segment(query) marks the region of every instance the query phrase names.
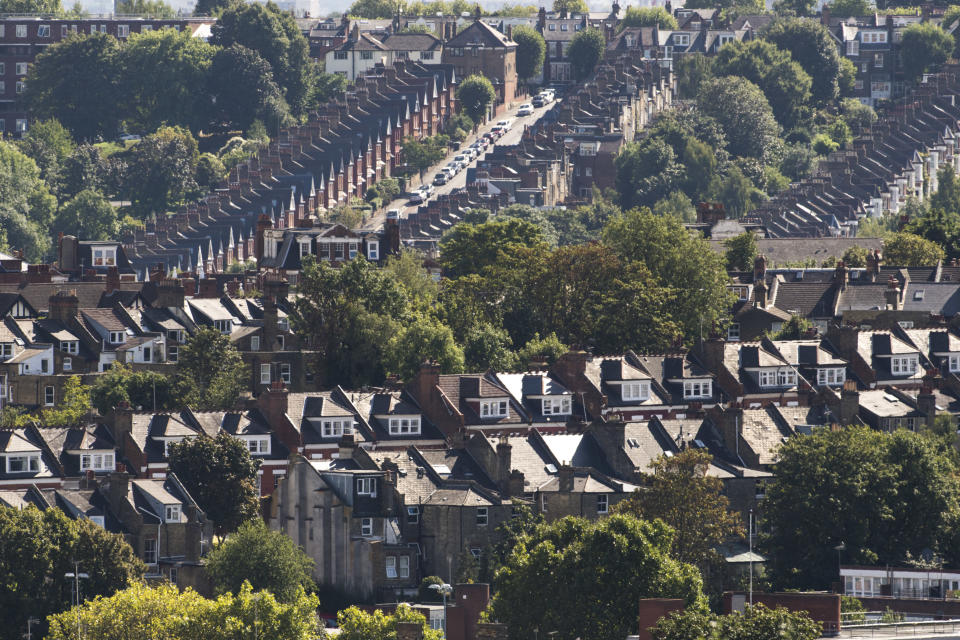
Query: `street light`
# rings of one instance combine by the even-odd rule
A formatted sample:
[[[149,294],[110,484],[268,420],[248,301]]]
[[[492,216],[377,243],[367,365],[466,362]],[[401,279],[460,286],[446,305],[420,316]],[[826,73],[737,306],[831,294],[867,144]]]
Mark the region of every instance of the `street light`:
[[[452,594],[453,589],[450,584],[444,583],[442,584],[431,584],[429,588],[436,591],[442,595],[443,603],[443,633],[445,639],[447,636],[447,618],[446,603],[448,595]]]
[[[841,585],[841,594],[843,591],[843,580],[841,572],[841,555],[842,551],[846,550],[845,542],[841,541],[839,544],[833,547],[834,550],[837,551],[838,557],[838,580]]]
[[[89,579],[89,574],[79,572],[79,563],[74,560],[75,572],[69,572],[64,574],[64,577],[68,579],[73,579],[75,584],[76,602],[77,639],[81,639],[80,611],[80,602],[79,581],[81,578],[85,579]]]

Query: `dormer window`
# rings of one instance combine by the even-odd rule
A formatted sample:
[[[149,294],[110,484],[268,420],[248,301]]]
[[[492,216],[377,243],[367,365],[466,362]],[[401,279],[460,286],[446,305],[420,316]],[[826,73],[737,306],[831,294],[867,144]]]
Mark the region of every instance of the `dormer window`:
[[[950,355],[948,359],[948,370],[951,372],[960,372],[960,355]]]
[[[649,398],[650,390],[650,382],[626,382],[621,385],[623,400],[640,401],[644,401]]]
[[[266,437],[249,438],[245,440],[251,455],[269,455],[271,450],[270,442],[270,438],[265,436]]]
[[[685,381],[683,388],[683,397],[686,399],[709,398],[712,394],[712,386],[711,381],[707,380],[701,381]]]
[[[352,418],[347,418],[343,419],[326,419],[322,421],[322,433],[323,437],[338,437],[347,434],[353,434],[353,422]]]
[[[311,254],[311,244],[309,240],[299,243],[299,254],[301,258],[307,255]]]
[[[544,398],[542,401],[542,411],[543,415],[571,415],[571,396],[560,396],[552,398]]]
[[[480,401],[480,415],[482,418],[499,417],[503,417],[507,416],[507,406],[508,404],[506,400]]]
[[[93,249],[93,262],[94,266],[116,266],[116,247],[97,247]]]
[[[6,458],[6,473],[28,473],[40,471],[40,453],[26,454],[8,455]]]
[[[214,323],[215,328],[222,334],[227,335],[231,334],[232,328],[232,320],[215,320]]]
[[[14,344],[8,342],[6,343],[0,343],[0,358],[6,359],[12,357],[14,352]]]
[[[833,386],[842,384],[845,380],[845,369],[841,367],[833,367],[829,368],[822,368],[817,370],[817,381],[819,385]]]
[[[765,369],[760,371],[759,376],[759,383],[761,387],[779,387],[792,386],[796,384],[796,372],[788,368],[780,368],[778,369]]]
[[[419,416],[410,416],[408,417],[391,417],[389,420],[389,431],[390,435],[403,435],[408,434],[417,435],[421,433],[421,420]]]
[[[69,354],[76,355],[78,352],[79,345],[78,341],[60,341],[60,350],[64,352]]]
[[[177,504],[173,504],[169,505],[165,505],[165,523],[179,523],[181,518],[181,505]]]
[[[80,471],[90,470],[97,471],[111,471],[115,469],[114,458],[114,453],[97,453],[81,454],[80,459]]]
[[[109,334],[109,342],[112,344],[124,344],[126,337],[126,333],[123,331],[110,331]]]
[[[372,497],[376,497],[377,493],[377,487],[376,478],[372,477],[357,478],[357,494],[360,495]]]
[[[891,357],[891,372],[893,375],[902,376],[912,375],[916,373],[918,364],[918,357],[915,355],[908,355],[910,356]]]

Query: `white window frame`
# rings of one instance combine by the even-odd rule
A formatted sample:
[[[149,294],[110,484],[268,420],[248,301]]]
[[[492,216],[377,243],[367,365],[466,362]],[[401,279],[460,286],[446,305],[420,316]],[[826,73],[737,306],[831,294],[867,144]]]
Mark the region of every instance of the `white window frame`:
[[[158,563],[159,551],[158,543],[156,538],[145,538],[144,543],[143,560],[146,565],[155,565]]]
[[[40,453],[24,453],[26,454],[6,455],[6,473],[34,473],[40,471]],[[24,469],[14,469],[11,462],[22,460],[24,465]]]
[[[56,394],[55,387],[51,385],[44,386],[44,406],[50,407],[55,405],[56,401]]]
[[[271,441],[269,436],[265,436],[263,437],[258,437],[245,439],[250,455],[269,455],[271,452]]]
[[[116,257],[117,251],[116,247],[94,247],[93,252],[93,260],[94,266],[116,266]]]
[[[357,495],[366,496],[373,498],[377,497],[377,477],[362,477],[357,479],[356,483]]]
[[[109,331],[109,344],[124,344],[126,337],[126,333],[123,331]]]
[[[948,355],[948,368],[949,372],[960,372],[960,355]]]
[[[271,384],[271,364],[260,364],[260,384]]]
[[[256,335],[252,335],[250,339],[250,351],[260,351],[260,336]]]
[[[397,570],[397,556],[387,556],[385,559],[385,572],[386,578],[391,579],[395,579],[398,577]]]
[[[14,354],[14,343],[0,343],[0,358],[11,358]]]
[[[279,363],[280,373],[280,378],[283,383],[287,384],[291,384],[291,367],[290,363]]]
[[[379,241],[368,241],[367,245],[367,249],[368,259],[374,261],[379,259]]]
[[[727,329],[727,339],[730,341],[740,341],[740,323],[731,323]]]
[[[72,371],[72,357],[64,357],[62,360],[62,370],[66,372],[67,371]]]
[[[129,37],[130,30],[129,25],[123,24],[117,26],[117,38],[124,38]]]
[[[484,400],[480,402],[480,417],[483,418],[506,417],[508,414],[508,400]]]
[[[23,24],[17,24],[15,32],[17,38],[27,38],[27,25]]]
[[[181,504],[166,504],[164,510],[164,519],[165,523],[179,523],[181,515]]]
[[[407,506],[407,524],[418,524],[420,519],[420,506]]]
[[[686,399],[709,398],[712,394],[712,383],[709,379],[704,381],[685,381],[683,388],[683,397]]]
[[[373,536],[373,518],[361,518],[361,536],[368,537]]]
[[[542,415],[571,415],[572,411],[572,407],[571,396],[567,395],[562,395],[555,397],[542,399]]]
[[[83,471],[91,470],[96,471],[111,471],[115,469],[115,460],[114,453],[110,452],[108,453],[85,453],[80,455],[80,470]]]
[[[845,368],[841,367],[831,367],[827,368],[819,368],[817,371],[817,384],[823,386],[832,386],[842,384],[845,380]]]
[[[322,437],[338,437],[347,434],[353,433],[353,418],[341,418],[339,419],[324,419],[322,422]]]
[[[917,372],[918,360],[917,356],[913,355],[909,355],[907,356],[895,356],[891,358],[891,374],[898,376],[906,376],[913,375]]]
[[[51,28],[49,24],[38,24],[37,37],[40,38],[49,38],[51,35]]]
[[[401,579],[405,578],[409,578],[410,572],[410,556],[398,556],[398,575]]]
[[[605,494],[601,494],[597,496],[597,514],[607,514],[609,511],[609,496]]]
[[[489,520],[489,513],[487,507],[476,507],[476,513],[475,518],[476,526],[481,527],[487,527]]]
[[[389,418],[388,426],[390,435],[419,435],[421,432],[421,420],[420,416],[407,416],[405,417],[393,417]]]
[[[633,382],[625,382],[621,384],[621,391],[623,400],[628,401],[645,401],[649,399],[650,391],[650,383],[646,381],[635,381]]]

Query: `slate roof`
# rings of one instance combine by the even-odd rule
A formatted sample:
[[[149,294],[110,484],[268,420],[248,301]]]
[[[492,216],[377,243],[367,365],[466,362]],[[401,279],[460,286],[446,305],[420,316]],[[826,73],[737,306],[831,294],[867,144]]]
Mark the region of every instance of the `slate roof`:
[[[434,51],[443,47],[443,42],[438,38],[432,34],[420,33],[412,33],[408,34],[391,34],[382,41],[384,47],[389,50],[396,51]]]
[[[848,362],[824,348],[823,340],[818,339],[811,339],[809,340],[775,340],[773,344],[782,357],[790,364],[796,366],[822,366],[826,365],[845,366]]]
[[[960,282],[939,283],[921,282],[915,282],[911,280],[907,285],[904,295],[903,306],[903,311],[922,311],[947,316],[953,316],[960,313]],[[917,293],[922,291],[921,298],[917,298]]]
[[[439,489],[430,495],[428,499],[424,501],[424,505],[447,506],[463,506],[467,507],[486,506],[493,506],[495,503],[482,494],[470,487],[463,488],[451,488]]]
[[[477,44],[487,46],[502,48],[516,48],[517,44],[506,37],[506,35],[481,21],[475,21],[470,25],[465,27],[452,38],[446,42],[445,48],[457,48],[466,47]]]
[[[760,465],[772,465],[777,461],[779,447],[793,434],[786,429],[781,427],[771,408],[761,409],[743,409],[740,434],[743,440],[757,456]]]
[[[814,283],[802,282],[783,282],[778,284],[774,305],[778,308],[791,314],[800,315],[804,317],[830,317],[834,316],[833,307],[835,289],[832,282],[818,282]]]

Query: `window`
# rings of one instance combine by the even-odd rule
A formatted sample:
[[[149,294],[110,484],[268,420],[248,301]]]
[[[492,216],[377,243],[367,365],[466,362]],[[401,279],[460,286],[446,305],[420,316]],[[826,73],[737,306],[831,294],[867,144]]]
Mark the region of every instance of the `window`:
[[[271,384],[271,364],[260,364],[260,380],[261,384]]]
[[[950,355],[948,361],[948,367],[950,372],[960,372],[960,355]]]
[[[232,331],[232,320],[226,319],[220,319],[214,321],[214,325],[217,330],[221,333],[225,335],[229,335]]]
[[[863,42],[866,43],[878,44],[887,43],[888,40],[886,32],[863,32]]]
[[[608,513],[608,508],[609,504],[607,495],[598,495],[597,498],[597,514],[604,514]]]
[[[121,344],[125,342],[126,333],[122,331],[110,331],[109,334],[109,342],[112,344]]]
[[[488,522],[488,507],[477,507],[476,514],[476,526],[487,526]]]
[[[55,403],[55,388],[52,386],[46,386],[44,390],[44,402],[45,406],[53,406]]]
[[[44,373],[48,373],[49,371],[49,362],[47,359],[43,359],[39,362],[41,362],[41,372]]]
[[[16,38],[23,38],[27,37],[27,26],[18,24],[16,27]]]
[[[78,341],[60,341],[60,347],[61,351],[74,355],[78,353]]]
[[[740,327],[739,323],[732,323],[728,328],[727,333],[728,331],[727,339],[731,341],[739,341],[740,337]]]
[[[484,418],[491,417],[503,417],[507,415],[507,400],[496,400],[494,401],[482,401],[480,404],[480,416]]]
[[[28,454],[8,455],[6,459],[7,462],[6,469],[8,473],[40,472],[40,453],[35,454]]]
[[[363,477],[357,479],[357,494],[373,497],[377,496],[376,487],[376,483],[377,479],[373,477]]]
[[[68,357],[64,357],[62,363],[62,367],[63,371],[72,371],[72,358]]]
[[[859,55],[859,42],[855,40],[851,40],[846,43],[846,52],[847,56],[855,56]]]
[[[874,53],[874,67],[880,69],[878,68],[883,68],[884,64],[884,53]]]
[[[674,41],[675,45],[680,46],[689,46],[690,38],[689,34],[674,34]]]
[[[902,376],[915,374],[917,370],[917,356],[906,356],[904,357],[895,357],[891,358],[891,371],[893,375],[900,375]]]
[[[358,252],[358,243],[350,242],[348,249],[348,256],[351,260],[355,258]]]
[[[430,51],[432,52],[421,52],[420,57],[421,60],[424,61],[430,60],[434,60],[434,52]]]
[[[650,386],[649,382],[624,382],[621,386],[623,400],[635,400],[644,401],[649,398],[649,394]]]
[[[842,384],[845,380],[845,368],[822,368],[817,370],[817,381],[819,385],[837,385]]]
[[[554,398],[544,398],[542,402],[542,411],[543,415],[571,415],[571,396],[562,396]]]
[[[262,438],[251,438],[246,441],[250,454],[255,455],[265,455],[270,454],[271,449],[269,437],[264,437]]]
[[[564,32],[568,31],[568,25],[566,24],[561,24],[561,31]]]
[[[411,506],[407,508],[407,524],[418,524],[420,515],[420,506]]]
[[[397,578],[397,558],[394,556],[388,556],[385,558],[386,562],[386,577],[394,579]]]
[[[711,381],[688,381],[684,383],[684,398],[705,398],[711,395]]]
[[[410,574],[410,560],[409,556],[399,556],[398,559],[398,569],[400,578],[408,578]]]
[[[177,504],[173,504],[169,505],[165,505],[165,523],[179,523],[181,516],[181,505]]]
[[[338,437],[345,434],[351,434],[353,431],[353,420],[349,418],[345,419],[339,419],[333,420],[327,419],[322,421],[322,433],[323,437]]]
[[[777,372],[777,382],[778,386],[791,386],[796,384],[796,373],[791,369],[779,369]]]
[[[544,493],[545,494],[541,494],[541,512],[545,513],[548,512],[548,498],[546,494]]]
[[[551,23],[548,28],[549,31],[556,31],[556,24]]]
[[[379,245],[378,241],[368,241],[367,247],[368,255],[368,259],[374,261],[379,259]]]
[[[178,567],[171,567],[169,570],[169,580],[171,584],[176,585],[178,584]]]
[[[334,59],[337,60],[347,60],[348,56],[347,52],[345,51],[338,51],[334,52]]]
[[[117,30],[117,38],[124,38],[129,36],[129,25],[118,25]]]
[[[280,363],[279,367],[280,369],[280,379],[286,384],[290,384],[291,380],[291,365],[288,363]]]
[[[420,434],[421,430],[421,420],[419,416],[411,416],[407,417],[391,417],[389,420],[389,431],[390,435],[416,434]]]
[[[2,94],[6,92],[5,83],[5,81],[1,80],[0,81],[0,94]],[[4,128],[0,128],[0,132],[2,132]]]
[[[42,25],[38,25],[38,38],[50,38],[50,25],[40,24]]]
[[[471,50],[471,55],[475,57],[479,57],[479,48],[477,47],[472,47]]]
[[[592,177],[592,167],[588,166],[584,168],[584,172],[586,177]]]
[[[23,81],[17,81],[15,86],[15,90],[17,94],[21,94],[24,92],[25,88],[25,82]]]
[[[168,344],[167,351],[167,360],[170,362],[177,362],[178,360],[179,346],[175,344],[172,345]]]
[[[478,547],[471,547],[470,550],[471,555],[475,558],[478,559],[482,557],[482,549]]]
[[[344,258],[344,243],[334,243],[334,258],[341,260]]]
[[[361,59],[364,60],[371,60],[373,57],[373,52],[371,51],[362,51],[361,54]]]
[[[145,539],[144,544],[143,561],[149,565],[157,565],[157,560],[158,548],[156,539]]]
[[[4,358],[8,358],[13,356],[13,343],[0,343],[0,357]]]
[[[112,266],[116,265],[116,247],[96,247],[93,251],[93,258],[94,266]]]
[[[283,335],[279,335],[276,337],[277,341],[277,345],[280,351],[284,350],[285,341],[285,337]]]
[[[115,467],[113,453],[91,453],[87,454],[81,454],[80,459],[80,471],[90,470],[97,471],[112,471]]]
[[[361,518],[361,535],[366,537],[373,536],[373,518]]]
[[[311,244],[309,240],[302,242],[298,243],[299,245],[299,255],[301,258],[307,255],[311,254]]]
[[[251,336],[250,341],[250,351],[259,351],[260,347],[260,337],[255,335],[256,336]]]
[[[26,119],[16,119],[15,124],[15,129],[17,133],[23,133],[27,132],[28,126]]]
[[[102,528],[105,526],[105,520],[104,516],[92,515],[87,517],[90,521]]]

